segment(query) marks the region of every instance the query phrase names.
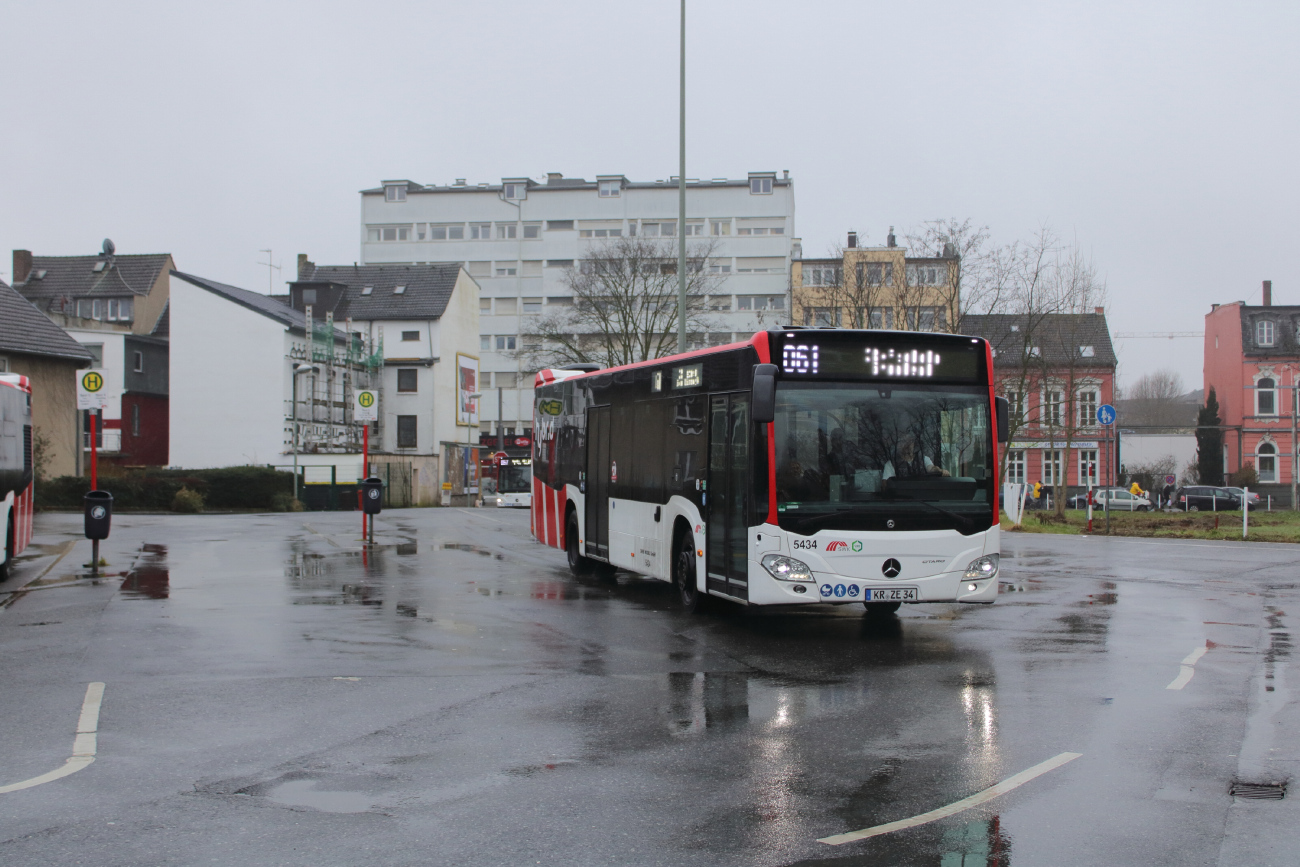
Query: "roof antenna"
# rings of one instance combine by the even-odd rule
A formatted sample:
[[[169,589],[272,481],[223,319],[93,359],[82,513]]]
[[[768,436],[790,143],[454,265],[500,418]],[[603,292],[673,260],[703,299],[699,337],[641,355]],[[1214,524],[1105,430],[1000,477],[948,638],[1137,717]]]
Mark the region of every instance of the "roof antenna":
[[[268,254],[268,261],[264,263],[260,262],[256,264],[268,266],[268,296],[273,295],[273,271],[277,271],[281,270],[281,266],[273,263],[272,249],[260,249],[259,252],[264,252]]]

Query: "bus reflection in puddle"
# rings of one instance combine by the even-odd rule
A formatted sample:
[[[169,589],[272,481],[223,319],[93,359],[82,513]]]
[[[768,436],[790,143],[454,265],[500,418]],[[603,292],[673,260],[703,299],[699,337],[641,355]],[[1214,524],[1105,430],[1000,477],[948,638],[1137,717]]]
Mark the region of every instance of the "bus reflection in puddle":
[[[128,598],[168,599],[169,595],[169,570],[167,566],[167,546],[159,544],[145,544],[131,569],[123,580],[119,591]]]

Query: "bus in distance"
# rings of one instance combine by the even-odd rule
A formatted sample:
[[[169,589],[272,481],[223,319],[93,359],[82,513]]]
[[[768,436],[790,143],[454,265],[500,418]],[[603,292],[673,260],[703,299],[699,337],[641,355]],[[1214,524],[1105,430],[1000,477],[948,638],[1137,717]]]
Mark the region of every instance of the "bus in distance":
[[[994,602],[1000,558],[997,448],[1007,429],[1005,400],[994,396],[991,347],[984,339],[949,334],[836,329],[785,329],[759,332],[743,342],[611,369],[583,365],[539,371],[535,383],[532,530],[538,541],[564,550],[575,574],[623,569],[674,583],[683,606],[692,611],[706,594],[749,605],[865,604],[869,613],[891,613],[907,602]]]
[[[10,577],[15,557],[24,551],[31,540],[33,529],[34,495],[33,435],[30,380],[26,377],[14,374],[0,374],[0,582]]]

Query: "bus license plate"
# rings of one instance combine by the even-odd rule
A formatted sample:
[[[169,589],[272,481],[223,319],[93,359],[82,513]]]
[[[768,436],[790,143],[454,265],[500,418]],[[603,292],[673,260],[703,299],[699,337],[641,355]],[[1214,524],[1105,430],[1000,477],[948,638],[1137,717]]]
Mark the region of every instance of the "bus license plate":
[[[918,602],[918,588],[906,587],[897,587],[884,589],[870,589],[870,601],[876,602],[885,601]]]

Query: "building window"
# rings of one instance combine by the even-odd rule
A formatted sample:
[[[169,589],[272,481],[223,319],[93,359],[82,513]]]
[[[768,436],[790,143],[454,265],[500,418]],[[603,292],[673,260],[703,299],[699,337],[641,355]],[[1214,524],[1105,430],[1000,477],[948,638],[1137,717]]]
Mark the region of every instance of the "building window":
[[[772,193],[772,178],[751,178],[750,183],[750,192],[755,195]]]
[[[785,232],[783,226],[742,226],[737,227],[737,236],[781,235]]]
[[[429,236],[430,240],[463,240],[465,229],[464,224],[438,225],[429,224]]]
[[[726,236],[731,234],[731,220],[712,220],[710,223],[710,233],[715,236]]]
[[[497,239],[515,239],[517,236],[517,224],[513,223],[497,223]]]
[[[548,231],[574,230],[574,220],[547,220],[545,225]]]
[[[1014,424],[1023,423],[1026,417],[1026,397],[1025,393],[1012,390],[1007,390],[1004,395],[1008,402],[1008,409],[1009,421]]]
[[[495,270],[495,276],[501,277],[517,275],[517,264],[515,265],[499,265]]]
[[[403,342],[418,341],[420,338],[420,332],[418,331],[401,331],[402,336],[401,339]],[[482,300],[488,300],[487,298]]]
[[[603,198],[608,197],[619,197],[621,194],[621,183],[617,180],[603,180],[598,182],[598,195]]]
[[[868,311],[868,327],[874,329],[892,329],[893,325],[893,309],[888,307],[871,307]]]
[[[482,313],[491,314],[492,306],[492,302],[490,298],[480,298],[480,312]]]
[[[505,183],[503,187],[504,198],[508,200],[521,200],[526,198],[527,186],[522,183]]]
[[[489,240],[491,237],[491,223],[483,223],[481,224],[470,224],[470,238],[474,240]]]
[[[83,344],[83,346],[91,356],[92,360],[91,368],[103,368],[103,344],[94,343],[96,344]]]
[[[414,393],[418,391],[418,368],[399,368],[397,372],[397,391],[400,393]]]
[[[133,371],[137,373],[143,373],[144,369],[144,362],[143,353],[140,351],[133,351]]]
[[[732,308],[732,296],[728,295],[708,295],[707,306],[710,311],[730,311]]]
[[[767,296],[756,296],[741,295],[736,296],[737,310],[785,310],[785,299],[783,295]]]
[[[710,261],[708,267],[708,272],[712,274],[727,274],[731,272],[732,267],[729,261],[725,262],[717,261]]]
[[[1079,347],[1080,356],[1084,358],[1091,358],[1095,357],[1095,347],[1091,345],[1083,345]]]
[[[417,448],[417,416],[411,415],[398,415],[397,420],[397,440],[396,447],[400,449],[410,449]]]
[[[803,270],[804,284],[808,286],[830,287],[839,285],[842,273],[841,268],[832,266],[805,266]]]
[[[841,320],[841,309],[837,307],[804,307],[805,326],[839,327]],[[738,301],[744,301],[745,296],[738,296]]]
[[[595,238],[618,237],[622,236],[622,223],[612,224],[589,223],[579,227],[579,238]]]
[[[1078,427],[1083,428],[1091,427],[1097,424],[1096,414],[1098,406],[1098,393],[1093,390],[1085,390],[1079,392],[1076,399],[1078,422]]]
[[[131,429],[133,437],[139,437],[141,432],[140,415],[140,407],[137,403],[131,406]]]
[[[927,265],[910,265],[906,268],[908,285],[919,286],[937,286],[941,285],[943,271],[940,267]]]
[[[1064,393],[1060,391],[1048,391],[1045,396],[1045,423],[1051,426],[1059,427],[1063,424],[1064,418],[1063,410],[1064,406]]]
[[[1261,442],[1257,448],[1257,460],[1256,464],[1258,479],[1261,483],[1277,483],[1277,450],[1273,444],[1266,442]]]
[[[1006,482],[1014,484],[1024,484],[1026,481],[1026,475],[1025,452],[1022,450],[1011,450],[1008,453]]]
[[[892,263],[884,262],[869,262],[858,265],[857,276],[859,284],[870,286],[877,286],[888,285],[892,283]]]
[[[907,311],[907,320],[912,330],[931,332],[946,328],[946,309],[942,307],[921,307]]]
[[[1098,451],[1094,449],[1079,449],[1078,454],[1078,485],[1097,485],[1099,481]]]
[[[406,201],[407,193],[407,189],[405,185],[389,185],[385,187],[385,197],[387,202],[402,202]]]
[[[1260,346],[1274,346],[1274,323],[1270,320],[1260,320],[1256,322],[1256,343]]]
[[[407,287],[404,285],[398,285],[394,287],[392,294],[397,295],[404,295]]]
[[[517,311],[517,298],[506,297],[495,299],[496,311],[498,315],[514,315]]]
[[[541,297],[524,297],[522,300],[522,312],[525,314],[541,314],[543,305]]]
[[[8,359],[5,357],[0,357],[0,373],[7,373],[9,370],[8,363]]]
[[[109,299],[107,302],[107,319],[110,321],[130,322],[132,320],[133,300],[128,298],[126,299]]]
[[[1063,485],[1067,482],[1062,476],[1061,450],[1042,450],[1043,457],[1042,480],[1045,485]]]
[[[540,223],[526,223],[523,227],[523,239],[536,239],[540,238],[541,228],[542,228]]]
[[[411,228],[408,224],[404,226],[387,226],[369,227],[368,232],[368,240],[372,242],[402,242],[409,241],[411,237]]]
[[[685,236],[703,236],[704,223],[687,223],[685,227]]]
[[[1275,383],[1272,378],[1265,377],[1258,380],[1257,385],[1257,400],[1256,415],[1277,415]]]
[[[547,306],[573,306],[573,298],[568,296],[548,296],[546,300]]]
[[[512,351],[516,349],[516,341],[517,339],[515,335],[499,335],[495,337],[495,347],[497,351]]]
[[[373,292],[373,286],[364,286],[360,294],[363,296],[370,296]]]
[[[518,387],[518,374],[515,372],[498,372],[494,374],[495,387],[505,389],[513,389]]]
[[[480,335],[480,350],[487,351],[492,348],[492,336],[488,335]]]

